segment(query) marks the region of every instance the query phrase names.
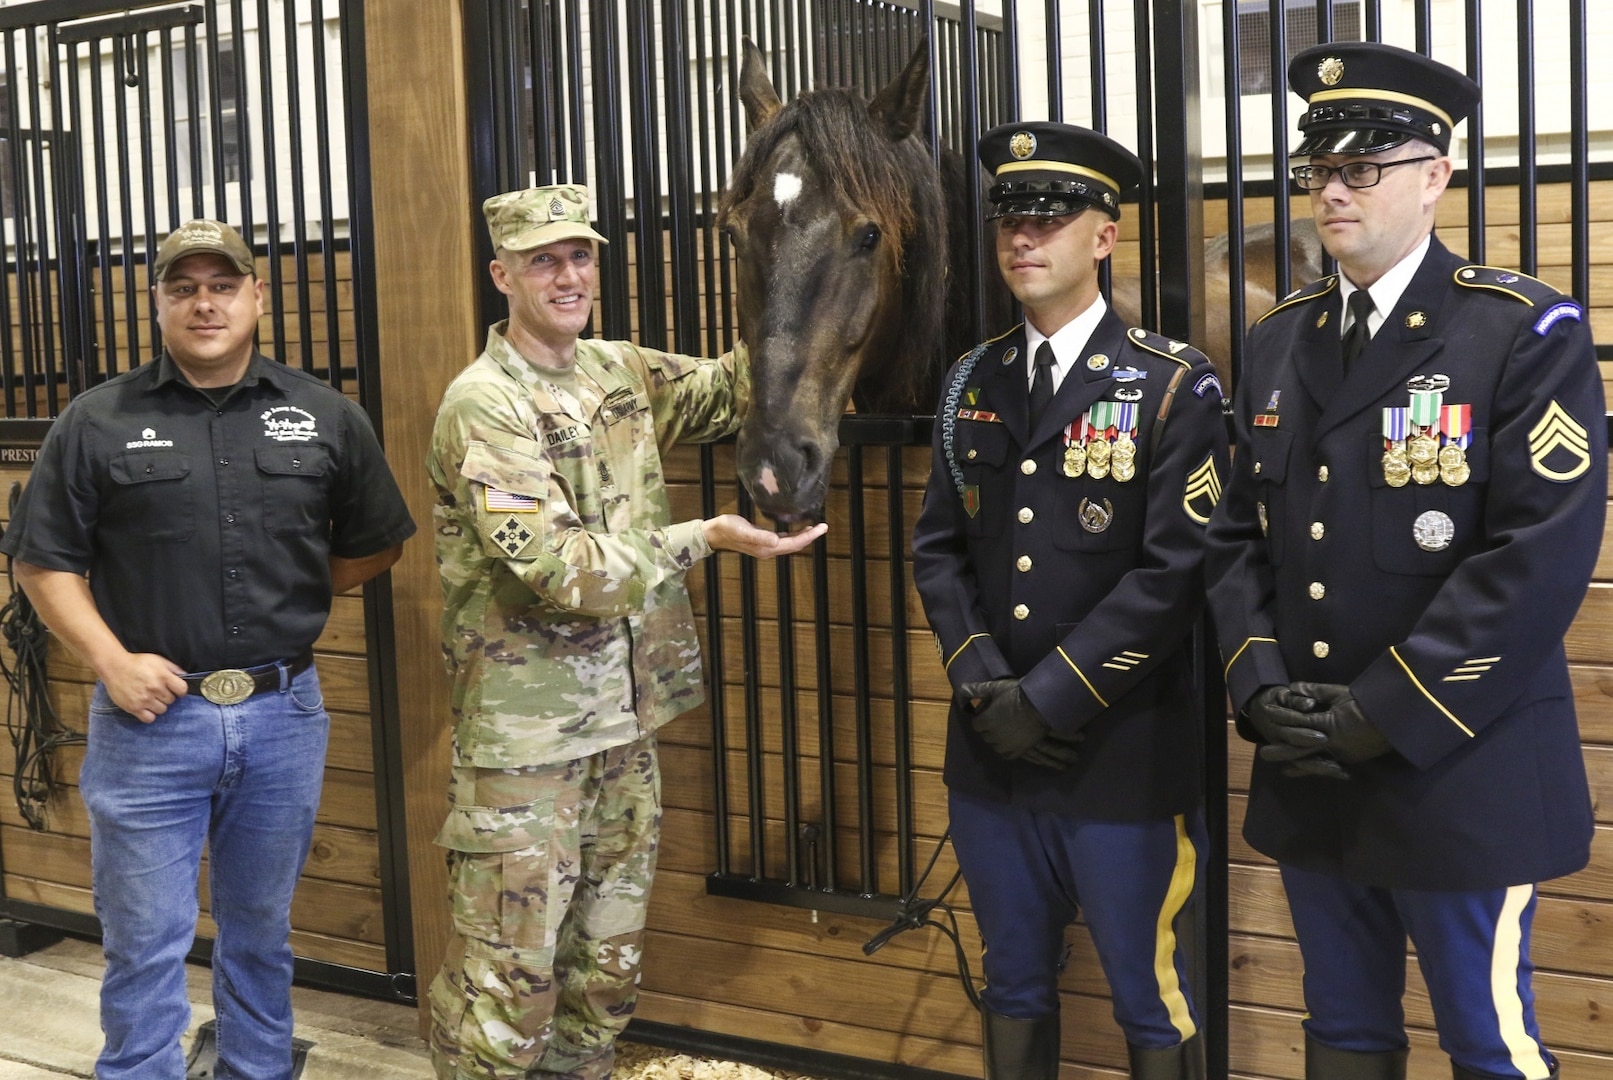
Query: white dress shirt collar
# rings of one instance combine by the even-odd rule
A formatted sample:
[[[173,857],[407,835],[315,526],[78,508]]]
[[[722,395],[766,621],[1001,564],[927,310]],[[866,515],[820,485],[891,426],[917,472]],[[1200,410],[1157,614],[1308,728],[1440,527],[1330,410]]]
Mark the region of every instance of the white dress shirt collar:
[[[1089,340],[1108,308],[1101,294],[1087,309],[1049,337],[1041,332],[1027,319],[1024,324],[1026,340],[1027,360],[1025,371],[1028,388],[1034,378],[1034,358],[1041,342],[1050,341],[1054,354],[1053,389],[1057,393],[1065,376],[1084,352]]]

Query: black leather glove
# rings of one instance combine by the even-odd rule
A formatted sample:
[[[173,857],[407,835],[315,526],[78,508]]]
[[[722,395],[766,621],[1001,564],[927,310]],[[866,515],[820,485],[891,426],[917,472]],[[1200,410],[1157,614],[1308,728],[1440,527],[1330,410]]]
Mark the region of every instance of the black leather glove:
[[[1078,759],[1073,743],[1080,740],[1057,738],[1039,712],[1024,695],[1018,678],[1004,678],[962,685],[959,693],[966,699],[979,702],[973,708],[972,727],[998,755],[1007,760],[1021,760],[1057,770],[1066,769]]]
[[[1267,761],[1288,763],[1284,773],[1289,776],[1315,775],[1335,779],[1349,779],[1351,774],[1345,766],[1367,761],[1389,752],[1393,747],[1366,718],[1347,687],[1343,685],[1299,682],[1290,687],[1292,694],[1318,703],[1317,711],[1303,714],[1275,732],[1279,739],[1260,749],[1260,756]]]
[[[1394,747],[1367,718],[1346,685],[1298,682],[1292,686],[1293,692],[1315,699],[1323,709],[1306,717],[1306,723],[1325,737],[1324,747],[1329,756],[1346,765],[1362,763],[1389,753]]]
[[[1287,685],[1275,685],[1262,688],[1253,695],[1243,711],[1257,732],[1269,744],[1318,753],[1321,741],[1308,727],[1305,717],[1320,707],[1316,700],[1300,695]]]
[[[1322,707],[1316,699],[1298,691],[1296,687],[1273,685],[1261,689],[1250,700],[1244,712],[1265,742],[1257,752],[1263,760],[1286,764],[1283,774],[1290,777],[1319,776],[1335,779],[1349,779],[1349,772],[1326,754],[1326,736],[1312,727],[1308,718]]]

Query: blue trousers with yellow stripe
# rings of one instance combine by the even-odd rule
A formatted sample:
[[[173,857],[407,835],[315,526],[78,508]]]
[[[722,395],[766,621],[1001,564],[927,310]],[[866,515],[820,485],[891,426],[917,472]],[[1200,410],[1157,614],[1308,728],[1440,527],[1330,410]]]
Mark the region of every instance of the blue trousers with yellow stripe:
[[[1079,914],[1085,919],[1111,989],[1115,1019],[1131,1045],[1151,1049],[1172,1047],[1194,1035],[1199,1028],[1173,923],[1191,894],[1203,863],[1202,821],[1197,815],[1149,822],[1101,822],[1024,809],[952,791],[949,795],[952,839],[985,947],[983,1002],[994,1013],[1020,1019],[1037,1019],[1058,1012],[1057,982],[1064,954],[1063,933]]]
[[[1536,894],[1534,885],[1474,891],[1434,891],[1371,887],[1285,865],[1280,868],[1305,966],[1306,1032],[1317,1041],[1342,1050],[1380,1052],[1407,1046],[1402,1001],[1405,985],[1407,936],[1411,939],[1430,996],[1441,1046],[1455,1064],[1482,1077],[1540,1079],[1548,1077],[1554,1060],[1541,1044],[1534,1010],[1529,949]]]

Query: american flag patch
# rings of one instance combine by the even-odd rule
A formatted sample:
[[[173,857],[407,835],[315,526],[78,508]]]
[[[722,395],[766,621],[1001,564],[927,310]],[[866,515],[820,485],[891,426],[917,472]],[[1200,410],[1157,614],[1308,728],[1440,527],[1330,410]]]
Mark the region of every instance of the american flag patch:
[[[532,496],[508,492],[489,486],[484,489],[484,501],[485,509],[490,512],[499,511],[532,512],[537,511],[537,499]]]

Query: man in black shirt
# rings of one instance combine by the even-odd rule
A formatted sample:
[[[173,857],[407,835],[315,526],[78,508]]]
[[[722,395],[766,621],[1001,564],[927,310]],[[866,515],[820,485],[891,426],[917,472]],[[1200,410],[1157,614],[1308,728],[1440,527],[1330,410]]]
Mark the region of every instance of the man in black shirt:
[[[197,919],[196,885],[203,842],[209,841],[219,1076],[290,1076],[292,1057],[290,901],[311,841],[328,726],[310,650],[327,619],[332,598],[392,566],[414,526],[363,411],[325,384],[256,353],[253,340],[264,297],[249,248],[229,225],[197,219],[176,230],[158,249],[152,290],[165,351],[158,359],[78,395],[53,425],[0,548],[48,627],[97,671],[80,789],[90,818],[94,893],[107,962],[100,1003],[106,1042],[95,1071],[102,1080],[184,1074],[180,1041],[190,1021],[183,967]]]

